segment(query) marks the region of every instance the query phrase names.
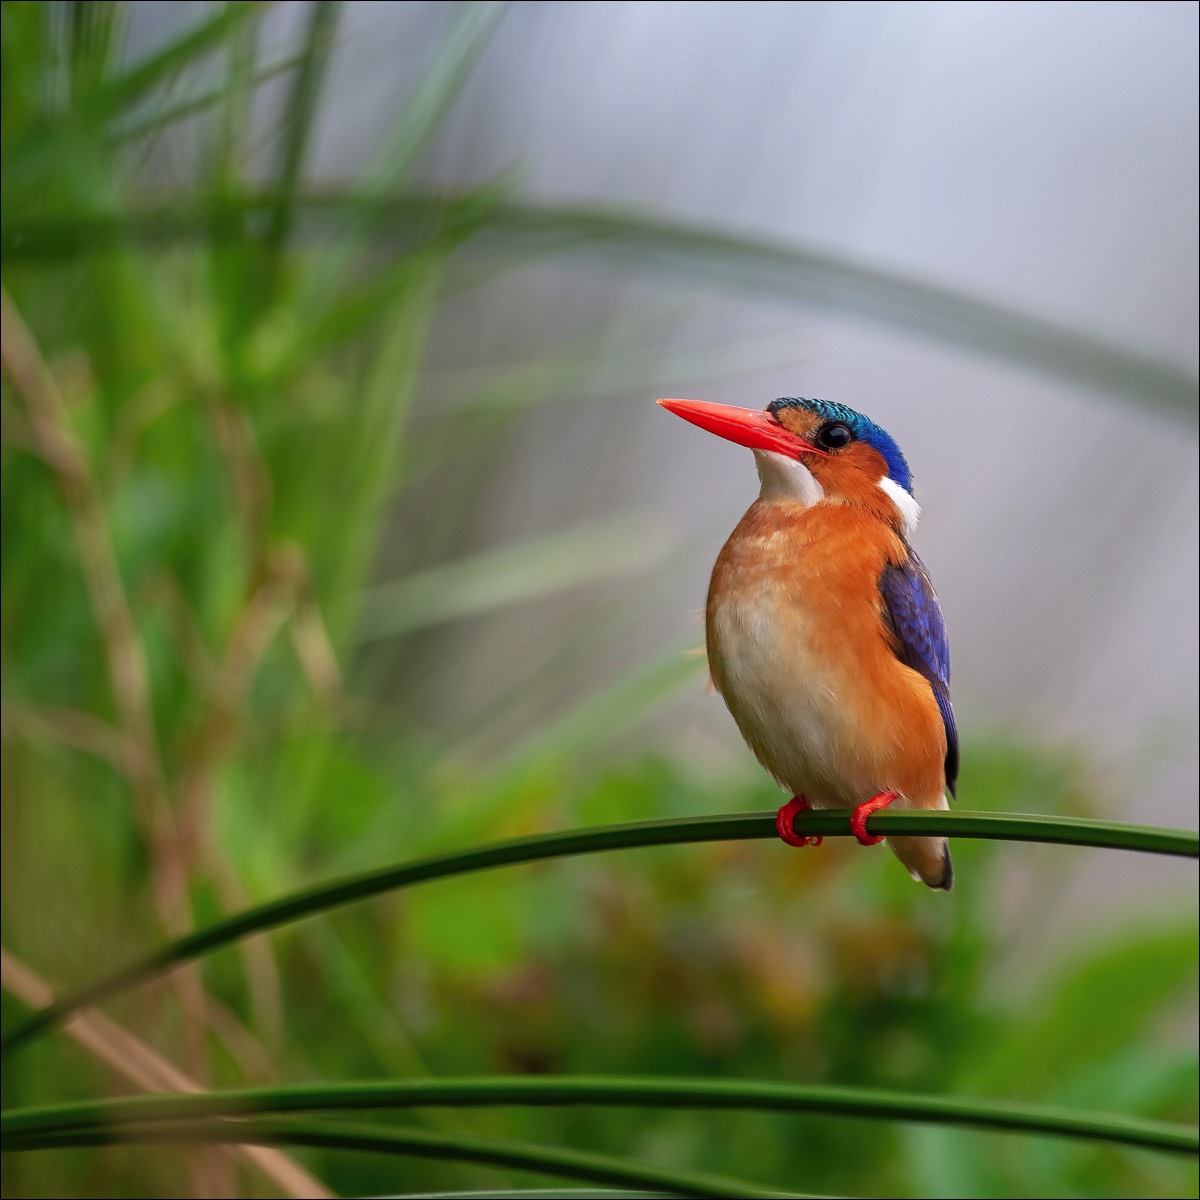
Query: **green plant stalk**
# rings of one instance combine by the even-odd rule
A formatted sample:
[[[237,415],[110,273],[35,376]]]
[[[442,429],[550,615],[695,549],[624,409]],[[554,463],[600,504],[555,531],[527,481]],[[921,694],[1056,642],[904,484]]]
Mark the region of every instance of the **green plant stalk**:
[[[228,83],[164,108],[141,119],[120,125],[109,135],[114,144],[121,145],[159,134],[177,122],[217,109],[225,97]],[[246,74],[249,87],[256,89],[280,76],[294,71],[303,61],[303,55],[290,55]],[[245,27],[235,32],[244,32]]]
[[[651,846],[776,837],[774,812],[637,822],[527,836],[384,868],[313,887],[256,907],[171,942],[115,972],[45,1007],[11,1032],[0,1044],[0,1057],[61,1023],[68,1015],[117,994],[142,981],[246,937],[399,888],[486,869],[588,853]],[[1034,842],[1130,850],[1194,858],[1200,857],[1200,835],[1182,831],[1077,818],[966,812],[893,812],[885,810],[870,817],[870,830],[882,835],[924,835]],[[825,837],[850,835],[848,810],[800,813],[793,824],[797,833]]]
[[[655,1200],[659,1197],[667,1197],[671,1193],[613,1188],[514,1188],[484,1189],[411,1193],[404,1193],[404,1200]]]
[[[1200,1132],[1185,1124],[1000,1101],[985,1101],[869,1088],[680,1078],[512,1076],[349,1083],[278,1088],[266,1087],[208,1094],[136,1097],[25,1109],[0,1115],[0,1128],[6,1148],[19,1149],[25,1140],[59,1133],[75,1135],[101,1128],[277,1113],[432,1107],[553,1106],[573,1105],[806,1112],[848,1117],[926,1122],[1097,1140],[1162,1151],[1193,1154],[1200,1150]]]
[[[570,251],[621,260],[805,304],[812,304],[977,352],[1114,395],[1180,420],[1194,429],[1197,422],[1197,378],[1187,368],[999,304],[811,248],[789,246],[625,211],[545,206],[511,201],[493,207],[486,230],[489,246],[505,255],[544,256]],[[212,214],[183,199],[125,214],[96,211],[43,220],[22,219],[5,225],[0,237],[6,259],[46,258],[75,253],[115,239],[170,243],[191,238],[212,223]],[[446,206],[448,198],[411,192],[381,196],[377,189],[366,194],[308,189],[294,200],[297,212],[336,221],[359,209],[361,219],[402,231]],[[231,202],[239,215],[273,210],[279,200],[269,191],[258,191]]]
[[[95,95],[86,98],[88,103],[115,111],[128,107],[198,60],[222,47],[230,33],[244,22],[260,20],[262,14],[252,5],[228,4],[205,19],[188,26],[181,35],[125,72],[106,79],[99,87]]]
[[[326,311],[329,296],[338,294],[340,284],[352,270],[356,257],[375,231],[391,220],[393,214],[388,199],[408,173],[463,87],[503,13],[503,6],[490,0],[478,0],[465,6],[453,22],[432,65],[405,103],[403,117],[376,153],[372,162],[333,212],[340,229],[309,272],[295,299],[297,311],[310,315]],[[294,212],[308,211],[307,191],[298,191],[289,201]],[[434,203],[439,213],[447,206]]]
[[[698,1173],[660,1168],[605,1155],[539,1146],[513,1140],[433,1133],[426,1131],[264,1118],[250,1122],[216,1120],[102,1128],[68,1134],[47,1133],[4,1149],[17,1151],[123,1144],[249,1144],[314,1147],[469,1162],[557,1175],[599,1183],[648,1187],[678,1196],[748,1198],[796,1195],[749,1185],[741,1181]]]
[[[309,23],[305,46],[291,89],[277,175],[277,203],[270,217],[264,240],[266,252],[264,294],[270,302],[275,298],[283,253],[290,235],[294,216],[294,204],[315,121],[318,101],[325,78],[332,43],[335,37],[340,9],[339,0],[317,0],[309,9]]]

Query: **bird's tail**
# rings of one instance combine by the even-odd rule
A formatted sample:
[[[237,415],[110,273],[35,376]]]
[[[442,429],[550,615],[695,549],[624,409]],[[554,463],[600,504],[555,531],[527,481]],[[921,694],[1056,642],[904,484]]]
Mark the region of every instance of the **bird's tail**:
[[[949,891],[953,888],[954,874],[950,851],[947,839],[942,837],[893,837],[887,838],[887,843],[900,861],[915,879],[935,890]],[[894,803],[894,807],[911,809],[930,806],[915,804],[906,797],[900,795]],[[943,796],[940,803],[933,807],[944,809],[948,806]]]

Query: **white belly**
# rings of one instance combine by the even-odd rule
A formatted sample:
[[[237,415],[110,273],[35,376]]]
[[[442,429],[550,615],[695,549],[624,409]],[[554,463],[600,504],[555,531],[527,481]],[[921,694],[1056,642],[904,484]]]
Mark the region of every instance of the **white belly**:
[[[761,763],[782,785],[820,807],[848,807],[856,803],[864,781],[847,777],[855,760],[855,730],[849,727],[848,711],[854,708],[855,679],[838,657],[829,655],[817,618],[798,604],[794,593],[784,596],[775,588],[756,589],[738,594],[727,594],[712,605],[708,620],[709,660],[713,678],[739,728]]]

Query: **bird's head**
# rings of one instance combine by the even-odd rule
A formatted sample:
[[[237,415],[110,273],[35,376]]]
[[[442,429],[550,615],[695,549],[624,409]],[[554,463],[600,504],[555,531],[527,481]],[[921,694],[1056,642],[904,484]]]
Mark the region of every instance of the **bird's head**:
[[[825,502],[865,508],[911,535],[921,511],[912,494],[912,477],[904,456],[891,436],[867,417],[843,405],[823,400],[786,397],[772,401],[763,411],[690,400],[661,399],[658,404],[705,430],[754,450],[765,499],[788,499],[807,505]]]

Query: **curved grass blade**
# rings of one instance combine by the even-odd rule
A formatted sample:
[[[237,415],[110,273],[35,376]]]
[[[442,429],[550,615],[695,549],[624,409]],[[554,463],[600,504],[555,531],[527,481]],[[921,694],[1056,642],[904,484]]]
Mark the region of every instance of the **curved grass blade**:
[[[503,15],[503,6],[491,0],[476,0],[459,11],[429,69],[406,100],[400,120],[359,181],[333,208],[324,211],[339,224],[338,234],[313,265],[295,299],[298,311],[311,315],[326,311],[330,296],[338,293],[340,283],[351,270],[362,246],[382,224],[392,218],[390,195],[398,188],[457,97]],[[291,213],[297,216],[310,208],[306,193],[298,189],[285,198]],[[433,201],[432,214],[435,218],[448,209],[445,202]],[[280,202],[277,195],[272,202],[272,209]]]
[[[312,887],[249,910],[175,940],[110,975],[44,1008],[10,1033],[0,1044],[0,1057],[55,1026],[74,1011],[100,1002],[146,979],[246,937],[402,887],[496,867],[619,849],[727,840],[745,840],[776,837],[774,812],[636,822],[527,836],[384,868]],[[884,812],[871,816],[871,831],[885,835],[925,835],[1035,842],[1128,850],[1200,858],[1200,835],[1191,832],[1078,818],[966,812]],[[812,836],[850,836],[848,811],[802,812],[795,820],[795,831]]]
[[[521,258],[574,251],[605,257],[834,312],[974,351],[1113,396],[1196,426],[1200,388],[1196,376],[1185,367],[987,299],[809,247],[786,245],[628,212],[538,205],[497,200],[483,231],[496,249]],[[7,257],[53,257],[95,247],[112,239],[173,242],[197,236],[212,224],[212,213],[185,199],[127,214],[81,213],[69,220],[20,220],[4,227],[1,241]],[[389,233],[423,223],[447,205],[447,196],[309,191],[295,200],[309,218],[339,221],[357,209],[368,224],[386,219]],[[278,200],[266,191],[231,200],[238,213],[270,211]]]
[[[539,1146],[513,1140],[442,1134],[427,1131],[263,1118],[255,1121],[203,1120],[184,1123],[150,1123],[128,1127],[113,1126],[69,1133],[46,1133],[4,1148],[11,1151],[128,1144],[246,1144],[302,1146],[468,1162],[550,1174],[597,1183],[647,1187],[677,1196],[747,1198],[795,1195],[749,1185],[741,1181],[689,1171],[678,1171],[599,1154]]]
[[[1195,1154],[1200,1148],[1200,1132],[1180,1123],[1001,1101],[988,1101],[869,1088],[681,1078],[576,1076],[511,1076],[347,1083],[280,1088],[258,1088],[203,1095],[145,1096],[23,1110],[0,1115],[0,1126],[6,1146],[19,1149],[24,1140],[58,1134],[84,1134],[102,1128],[283,1113],[433,1107],[553,1106],[639,1106],[660,1109],[756,1110],[931,1123],[1103,1141],[1165,1152]]]
[[[1039,316],[980,297],[810,247],[786,245],[633,213],[511,204],[496,212],[494,232],[522,254],[577,250],[751,291],[862,319],[933,340],[956,345],[1153,408],[1196,426],[1200,382],[1186,368],[1127,346],[1123,348]]]
[[[126,123],[119,124],[109,132],[114,144],[124,144],[164,132],[173,124],[216,109],[227,100],[227,84],[210,89]],[[292,72],[304,62],[303,55],[298,54],[285,57],[248,73],[246,82],[249,90],[257,89],[276,78]]]
[[[414,1193],[404,1193],[402,1197],[381,1197],[380,1200],[654,1200],[670,1195],[664,1192],[633,1191],[615,1188],[577,1188],[559,1189],[520,1188],[516,1189],[495,1189],[464,1191],[449,1191]]]
[[[47,149],[63,154],[72,133],[71,124],[83,115],[97,126],[127,117],[149,94],[220,49],[241,25],[261,19],[260,5],[227,2],[199,21],[187,23],[182,32],[145,58],[124,69],[107,74],[82,91],[66,112],[46,113],[28,129],[19,132],[4,149],[5,186],[12,187],[31,181],[48,158]]]
[[[188,24],[178,36],[128,69],[105,80],[88,102],[98,109],[114,114],[128,107],[180,72],[224,46],[230,33],[245,22],[259,20],[262,14],[256,5],[226,4],[202,20]]]
[[[649,513],[615,516],[574,525],[564,531],[513,543],[466,558],[416,571],[396,581],[374,584],[359,594],[359,611],[354,638],[356,645],[388,638],[419,628],[474,615],[650,566],[667,551],[668,539]],[[577,554],[580,545],[587,545],[587,556]]]
[[[264,269],[269,277],[263,291],[269,298],[275,294],[275,279],[279,273],[281,256],[290,234],[294,204],[310,142],[320,96],[336,31],[341,0],[317,0],[310,6],[308,29],[298,70],[295,74],[286,111],[285,126],[277,172],[277,203],[269,218],[264,238],[267,260]]]
[[[379,1200],[655,1200],[659,1197],[668,1197],[670,1193],[638,1190],[634,1191],[616,1188],[557,1188],[553,1189],[533,1188],[517,1188],[411,1193],[405,1193],[401,1196],[379,1198]]]

